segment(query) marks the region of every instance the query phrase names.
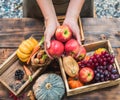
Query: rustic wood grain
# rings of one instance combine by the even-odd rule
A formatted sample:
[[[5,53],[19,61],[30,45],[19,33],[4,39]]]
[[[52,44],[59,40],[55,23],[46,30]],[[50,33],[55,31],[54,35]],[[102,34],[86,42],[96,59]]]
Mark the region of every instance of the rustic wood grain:
[[[112,45],[112,47],[116,48],[119,47],[120,47],[120,35],[119,30],[120,32],[120,27],[119,23],[120,25],[120,21],[119,17],[118,19],[112,18],[114,19],[109,19],[101,18],[103,19],[95,18],[90,18],[84,19],[83,17],[82,21],[84,34],[85,36],[85,42],[83,43],[89,43],[103,39],[102,36],[103,34],[105,37],[105,39],[109,39]]]
[[[38,33],[43,33],[44,31],[43,23],[38,20],[34,19],[22,18],[24,19],[0,19],[0,55],[1,53],[0,60],[0,64],[8,58],[17,48],[19,43],[32,35],[39,40],[40,34]],[[119,44],[120,36],[120,19],[106,19],[88,18],[82,18],[83,29],[85,36],[85,43],[89,43],[94,41],[101,40],[101,34],[106,34],[104,35],[108,38],[111,37],[107,35],[112,35],[114,34],[115,39],[117,38],[116,42],[111,46],[115,47],[113,49],[115,53],[117,59],[120,65],[120,47],[115,44]],[[111,87],[97,90],[72,96],[68,97],[66,97],[66,94],[63,98],[63,100],[120,100],[120,86],[118,85]],[[32,83],[30,86],[26,88],[22,94],[25,93],[31,89],[32,85]],[[8,92],[6,89],[2,89],[3,85],[0,84],[0,89],[5,90]],[[99,34],[98,36],[94,34]],[[92,34],[94,35],[89,35]]]

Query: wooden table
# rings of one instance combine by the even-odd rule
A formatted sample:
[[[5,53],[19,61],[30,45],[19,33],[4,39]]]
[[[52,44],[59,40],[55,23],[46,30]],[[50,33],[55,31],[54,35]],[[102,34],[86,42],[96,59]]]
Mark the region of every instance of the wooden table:
[[[16,50],[18,46],[21,42],[22,41],[32,35],[34,37],[39,40],[40,33],[43,34],[44,32],[44,28],[43,23],[38,20],[34,19],[28,19],[25,18],[21,19],[0,19],[0,55],[1,53],[0,60],[0,64],[1,64]],[[88,43],[96,41],[103,39],[109,39],[111,43],[117,59],[120,66],[120,19],[106,19],[88,18],[82,18],[83,30],[84,30],[85,38],[85,42],[83,43]],[[67,97],[66,96],[62,99],[65,100],[120,100],[120,87],[119,85],[103,89],[90,92],[76,95],[75,96]],[[0,90],[3,89],[6,91],[8,90],[0,84]],[[25,91],[27,92],[28,90],[26,89]],[[24,100],[29,100],[25,98]],[[8,99],[11,100],[13,99]],[[1,100],[1,96],[0,99]]]

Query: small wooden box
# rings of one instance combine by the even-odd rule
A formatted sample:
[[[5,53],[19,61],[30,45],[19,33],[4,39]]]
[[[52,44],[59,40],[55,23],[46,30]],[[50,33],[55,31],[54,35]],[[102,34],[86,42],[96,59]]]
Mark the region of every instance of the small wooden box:
[[[8,89],[15,95],[19,95],[23,90],[24,88],[28,86],[31,82],[32,81],[26,80],[25,82],[17,91],[13,91],[13,89],[8,85],[15,82],[14,75],[16,70],[19,69],[23,70],[23,67],[21,63],[20,65],[20,62],[16,54],[16,52],[14,52],[0,67],[0,82]],[[41,74],[46,67],[45,65],[45,67],[41,67],[35,71],[34,71],[32,75],[32,79],[34,80],[37,75]],[[28,67],[30,67],[29,65]]]
[[[67,96],[69,96],[81,93],[90,91],[99,89],[115,85],[119,84],[120,80],[120,78],[117,79],[112,81],[106,81],[98,83],[91,84],[82,86],[82,87],[77,88],[73,89],[70,89],[68,83],[66,73],[65,73],[62,61],[61,57],[59,60],[59,61],[61,72],[65,85],[67,94]],[[105,40],[105,41],[94,42],[94,43],[83,45],[86,49],[88,53],[93,51],[99,48],[106,48],[109,52],[113,53],[113,51],[110,43],[109,40]],[[115,62],[114,66],[118,71],[120,75],[120,69],[117,61],[115,57]]]
[[[84,43],[84,38],[85,40],[84,35],[82,24],[81,19],[79,16],[78,23],[80,31],[80,34],[81,42]],[[65,18],[65,16],[57,16],[59,22],[62,26],[62,24]]]

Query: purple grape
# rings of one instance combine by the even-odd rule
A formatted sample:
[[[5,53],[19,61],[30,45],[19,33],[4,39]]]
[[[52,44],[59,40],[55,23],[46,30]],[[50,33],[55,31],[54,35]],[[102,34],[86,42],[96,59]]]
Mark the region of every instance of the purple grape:
[[[114,62],[114,59],[112,59],[108,62],[111,64],[115,63]]]
[[[105,81],[104,78],[101,78],[101,82]]]
[[[93,62],[94,57],[95,56],[91,56],[90,58]]]
[[[103,70],[98,71],[102,74],[103,74]]]
[[[106,70],[107,66],[103,66],[103,69]]]
[[[102,73],[100,76],[101,79],[105,77],[104,76]]]
[[[106,77],[109,78],[110,76],[109,72]]]
[[[96,58],[97,54],[95,54],[94,53],[93,58]]]
[[[92,65],[88,63],[86,65],[89,67]]]
[[[115,79],[118,79],[120,76],[119,74],[115,74],[114,77],[115,75]]]
[[[114,74],[111,74],[110,78],[113,80],[115,80],[116,79]]]
[[[104,73],[105,77],[106,76],[109,74],[108,70],[105,70]]]
[[[87,62],[91,64],[92,64],[93,61],[91,59]]]
[[[100,66],[101,69],[104,69],[104,66]]]
[[[97,71],[95,69],[94,73],[97,74]]]
[[[107,64],[104,60],[103,65],[103,66],[107,65]]]
[[[100,63],[104,62],[103,61],[103,59],[100,59]]]
[[[100,70],[101,69],[97,68],[97,72],[100,72]]]
[[[95,65],[96,66],[98,66],[100,64],[96,62]]]
[[[103,61],[107,61],[107,58],[103,58]]]
[[[86,66],[82,65],[79,67],[83,68]]]
[[[95,64],[97,61],[98,60],[94,58],[93,60]]]
[[[101,51],[101,55],[105,55],[107,53],[103,51],[102,53]]]
[[[98,82],[100,78],[99,77],[95,77],[95,80]]]
[[[99,59],[100,57],[100,55],[96,55],[96,59]]]
[[[112,59],[109,57],[106,59],[109,61]]]
[[[91,66],[95,66],[94,62],[93,64],[92,62]]]
[[[100,73],[96,73],[96,77],[100,77]]]
[[[109,57],[109,54],[107,53],[106,52],[105,57]]]
[[[108,71],[112,71],[111,70],[113,67],[114,66],[110,65],[107,67]]]
[[[108,81],[110,79],[106,77],[105,76],[105,81]]]
[[[83,63],[85,66],[88,62],[87,61],[83,61]]]
[[[83,65],[80,63],[77,64],[81,67]]]
[[[110,57],[112,59],[116,58],[115,57],[115,56],[111,54]]]
[[[101,58],[104,59],[106,57],[103,55],[101,55]]]
[[[111,72],[112,74],[116,74],[117,72],[118,71],[114,68],[112,68]]]

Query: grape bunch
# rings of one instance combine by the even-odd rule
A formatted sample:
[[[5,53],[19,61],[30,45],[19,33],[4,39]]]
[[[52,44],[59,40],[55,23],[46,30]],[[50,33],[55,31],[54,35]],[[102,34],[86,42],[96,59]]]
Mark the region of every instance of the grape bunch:
[[[95,54],[95,53],[88,59],[90,60],[85,61],[87,60],[82,60],[79,64],[80,67],[86,67],[84,66],[95,68],[98,66],[105,66],[111,64],[111,66],[114,62],[114,55],[109,53],[108,51],[104,51],[102,52],[100,53],[102,54]]]
[[[101,82],[110,80],[114,80],[120,77],[120,76],[116,68],[114,68],[114,66],[110,64],[106,66],[97,66],[94,71],[95,75],[94,80],[94,82]]]

